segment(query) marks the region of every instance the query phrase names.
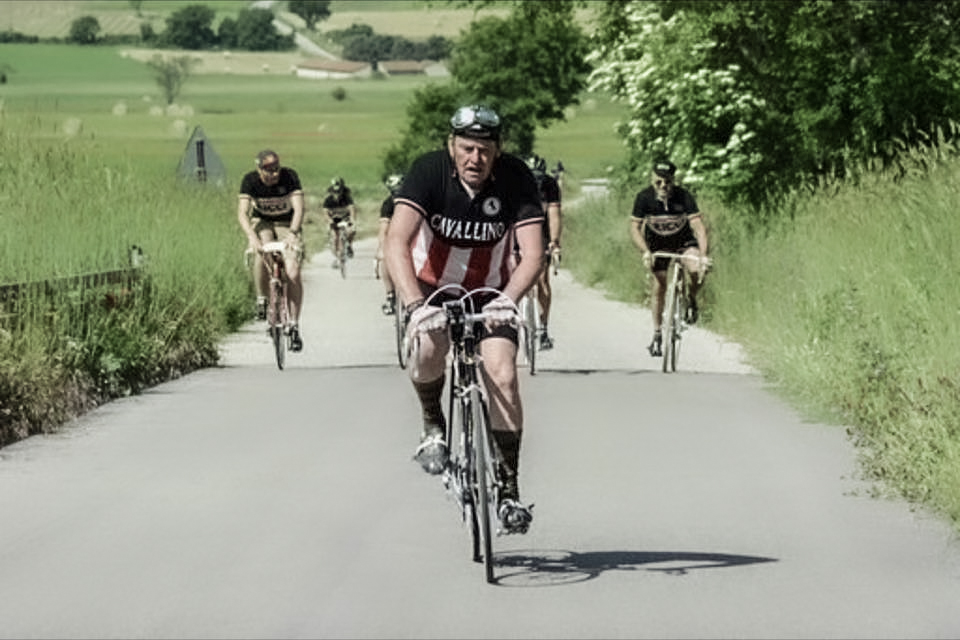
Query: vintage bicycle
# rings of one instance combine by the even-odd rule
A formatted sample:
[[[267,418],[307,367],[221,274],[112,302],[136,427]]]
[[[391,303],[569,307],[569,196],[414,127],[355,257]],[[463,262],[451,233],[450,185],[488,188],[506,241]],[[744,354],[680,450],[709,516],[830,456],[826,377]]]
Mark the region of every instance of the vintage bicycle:
[[[290,333],[291,322],[289,309],[288,290],[289,281],[287,276],[283,254],[286,247],[284,241],[273,241],[262,244],[264,263],[270,274],[267,311],[267,332],[272,342],[278,368],[284,370],[286,351],[292,347],[292,337]]]
[[[689,277],[702,278],[701,272],[696,274],[690,274],[684,264],[684,260],[706,261],[709,268],[709,260],[672,252],[657,251],[650,254],[653,259],[664,258],[669,260],[667,271],[661,334],[663,338],[662,370],[664,373],[676,371],[679,360],[682,335],[687,328],[686,316],[689,305]]]
[[[449,285],[439,289],[428,298],[427,305],[439,296],[458,296],[442,303],[451,349],[447,394],[448,402],[446,440],[449,445],[449,461],[442,474],[443,484],[458,506],[462,520],[470,529],[473,562],[483,562],[486,582],[495,582],[493,547],[494,526],[502,483],[498,470],[501,464],[499,452],[493,441],[487,397],[481,378],[481,359],[478,347],[482,324],[488,320],[507,321],[515,325],[519,322],[519,310],[514,308],[508,319],[476,309],[478,296],[500,294],[496,289],[484,288],[468,291],[457,285]]]
[[[527,364],[530,375],[536,375],[536,361],[538,346],[543,329],[541,325],[540,308],[538,300],[538,288],[535,283],[519,301],[519,313],[521,321],[519,328],[519,345]]]
[[[341,277],[345,280],[347,271],[347,260],[352,256],[349,237],[353,226],[347,218],[339,218],[331,222],[330,245],[335,258],[335,262],[334,266],[339,269]]]

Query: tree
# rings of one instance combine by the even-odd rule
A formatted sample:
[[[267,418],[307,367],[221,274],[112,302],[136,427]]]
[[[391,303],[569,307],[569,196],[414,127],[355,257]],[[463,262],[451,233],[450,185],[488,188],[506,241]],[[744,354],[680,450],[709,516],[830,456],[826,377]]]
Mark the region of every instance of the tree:
[[[327,19],[331,14],[329,8],[330,0],[289,0],[287,4],[289,11],[302,18],[305,22],[309,30],[313,31],[317,22]]]
[[[214,10],[206,5],[198,4],[187,6],[171,14],[166,20],[166,30],[164,34],[164,41],[173,46],[185,49],[201,50],[211,48],[217,44],[217,39],[211,26],[215,16]]]
[[[128,3],[135,12],[137,17],[142,17],[142,12],[141,7],[142,9],[143,0],[128,0]]]
[[[92,16],[83,16],[74,20],[71,24],[69,35],[69,41],[80,44],[92,44],[96,43],[101,27],[97,19]]]
[[[425,152],[442,148],[449,131],[449,120],[454,111],[463,103],[464,97],[459,87],[454,84],[429,84],[415,91],[406,111],[408,120],[407,127],[400,141],[386,150],[383,161],[384,175],[405,173],[414,159]]]
[[[490,17],[475,21],[455,45],[452,53],[451,74],[467,95],[478,101],[486,102],[497,109],[504,121],[504,132],[516,152],[525,155],[533,151],[536,126],[548,127],[553,122],[564,120],[564,108],[578,103],[578,97],[585,87],[590,67],[586,60],[589,49],[586,36],[574,20],[575,2],[562,0],[516,2],[509,16],[504,19]]]
[[[786,3],[769,0],[692,2],[688,0],[661,0],[654,2],[607,2],[597,34],[598,47],[591,58],[599,64],[591,79],[591,88],[606,90],[629,105],[631,118],[620,127],[631,153],[627,169],[637,180],[655,155],[668,154],[688,170],[685,180],[714,188],[730,202],[760,205],[789,189],[828,177],[845,177],[871,157],[894,163],[899,149],[936,130],[949,130],[951,122],[960,119],[960,4],[946,1],[919,3],[802,0]]]
[[[167,105],[172,104],[178,96],[183,85],[189,76],[191,71],[197,60],[188,56],[181,56],[168,59],[158,54],[146,63],[152,70],[157,83],[163,93]]]
[[[287,49],[293,47],[293,36],[285,37],[279,33],[273,23],[274,17],[270,10],[259,8],[241,10],[238,15],[236,26],[236,46],[241,49],[256,51],[273,51]]]

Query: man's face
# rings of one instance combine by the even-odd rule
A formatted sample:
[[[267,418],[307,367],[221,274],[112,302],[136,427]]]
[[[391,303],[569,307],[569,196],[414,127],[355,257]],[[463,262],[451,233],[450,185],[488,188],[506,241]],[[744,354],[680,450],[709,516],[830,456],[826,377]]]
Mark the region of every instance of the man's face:
[[[495,160],[499,153],[498,142],[491,140],[482,140],[457,136],[451,136],[448,142],[448,148],[458,174],[465,184],[476,190],[480,189],[489,177]]]
[[[275,156],[269,156],[263,160],[258,170],[261,181],[267,185],[273,185],[277,183],[279,179],[279,169],[280,171],[279,159]]]
[[[653,172],[651,180],[657,195],[658,199],[666,200],[672,192],[673,188],[673,178],[668,176],[661,176]]]

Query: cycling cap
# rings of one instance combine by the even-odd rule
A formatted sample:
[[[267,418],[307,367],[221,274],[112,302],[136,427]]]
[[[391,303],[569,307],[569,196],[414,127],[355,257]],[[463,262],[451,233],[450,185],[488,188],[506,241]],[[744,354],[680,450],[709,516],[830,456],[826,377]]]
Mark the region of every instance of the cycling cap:
[[[329,190],[335,192],[342,191],[345,186],[344,180],[340,177],[335,177],[331,182]]]
[[[450,119],[450,124],[452,133],[459,136],[478,139],[490,139],[499,141],[501,128],[501,122],[499,116],[490,108],[480,105],[461,106]]]
[[[403,176],[400,174],[392,174],[385,179],[385,184],[390,191],[393,192],[399,187],[403,180]]]
[[[276,162],[279,163],[279,157],[277,153],[270,149],[266,149],[259,152],[256,157],[255,163],[258,168],[262,167],[263,163],[268,158],[276,158]]]
[[[676,165],[668,160],[657,161],[653,166],[653,171],[657,176],[667,178],[673,178],[677,169]]]

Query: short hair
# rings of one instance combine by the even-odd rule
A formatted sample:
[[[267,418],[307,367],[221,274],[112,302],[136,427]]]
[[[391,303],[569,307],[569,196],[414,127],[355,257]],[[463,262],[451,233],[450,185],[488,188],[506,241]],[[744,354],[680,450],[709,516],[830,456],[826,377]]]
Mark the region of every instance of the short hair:
[[[255,163],[257,168],[261,168],[263,164],[266,159],[271,157],[276,158],[277,163],[279,163],[279,158],[278,154],[274,150],[266,149],[259,152],[256,157]]]

